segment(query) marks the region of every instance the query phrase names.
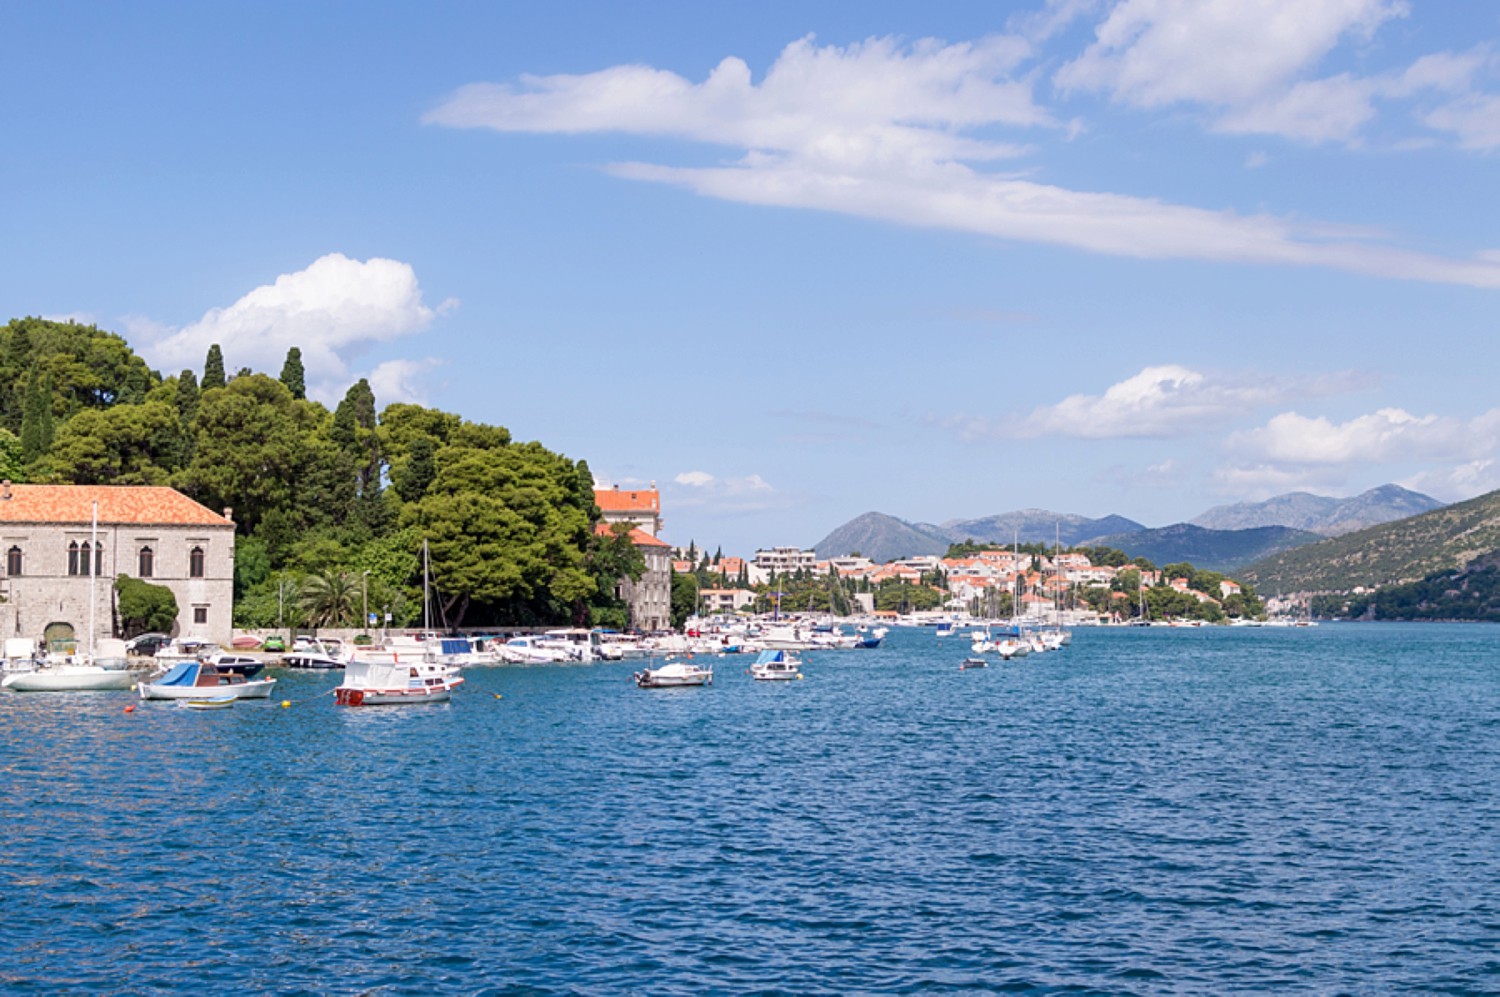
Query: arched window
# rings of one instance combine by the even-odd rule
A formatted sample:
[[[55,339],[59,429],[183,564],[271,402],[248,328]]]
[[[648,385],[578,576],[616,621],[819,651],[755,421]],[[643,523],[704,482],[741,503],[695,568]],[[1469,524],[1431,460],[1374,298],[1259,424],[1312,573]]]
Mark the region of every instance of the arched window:
[[[103,574],[103,556],[104,550],[102,542],[97,542],[94,546],[94,558],[93,575],[96,577]]]
[[[195,578],[202,578],[205,574],[205,556],[202,548],[196,546],[190,550],[189,573],[190,577]]]
[[[138,576],[142,578],[149,578],[153,577],[154,567],[154,552],[150,546],[144,546],[139,550],[138,571]]]
[[[80,566],[80,553],[78,544],[75,540],[68,545],[68,576],[76,576],[82,574],[82,569]]]
[[[20,546],[12,546],[7,553],[7,574],[14,577],[23,575],[23,555]]]

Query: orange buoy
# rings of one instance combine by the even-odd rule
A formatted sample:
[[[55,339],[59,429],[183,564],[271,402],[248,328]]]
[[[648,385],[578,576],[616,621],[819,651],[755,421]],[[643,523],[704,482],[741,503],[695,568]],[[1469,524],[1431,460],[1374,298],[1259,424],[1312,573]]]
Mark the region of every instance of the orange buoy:
[[[133,713],[136,708],[135,704],[131,704],[124,707],[124,712],[128,714]]]

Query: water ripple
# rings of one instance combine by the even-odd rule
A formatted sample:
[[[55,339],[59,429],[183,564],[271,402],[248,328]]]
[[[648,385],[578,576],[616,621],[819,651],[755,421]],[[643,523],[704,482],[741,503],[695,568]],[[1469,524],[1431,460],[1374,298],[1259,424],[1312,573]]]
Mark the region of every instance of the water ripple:
[[[242,989],[279,993],[1086,993],[1493,992],[1500,969],[1500,817],[1494,787],[1500,763],[1495,627],[1344,627],[1302,631],[1080,631],[1071,650],[973,673],[955,669],[963,650],[924,633],[897,633],[881,651],[812,657],[804,683],[754,684],[727,660],[714,688],[658,693],[633,689],[627,665],[476,671],[451,705],[409,710],[337,710],[325,695],[328,675],[280,675],[292,710],[254,702],[207,714],[148,703],[125,715],[123,695],[0,697],[0,816],[6,860],[0,869],[7,951],[0,990],[19,993],[140,993]]]

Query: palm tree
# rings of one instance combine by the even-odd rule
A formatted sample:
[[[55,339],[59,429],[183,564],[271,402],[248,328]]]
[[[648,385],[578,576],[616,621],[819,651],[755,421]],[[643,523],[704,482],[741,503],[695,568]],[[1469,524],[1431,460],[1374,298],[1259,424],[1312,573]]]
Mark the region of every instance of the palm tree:
[[[346,625],[357,615],[360,599],[360,585],[359,576],[346,572],[329,570],[323,573],[309,575],[303,580],[299,598],[309,626],[313,627]]]

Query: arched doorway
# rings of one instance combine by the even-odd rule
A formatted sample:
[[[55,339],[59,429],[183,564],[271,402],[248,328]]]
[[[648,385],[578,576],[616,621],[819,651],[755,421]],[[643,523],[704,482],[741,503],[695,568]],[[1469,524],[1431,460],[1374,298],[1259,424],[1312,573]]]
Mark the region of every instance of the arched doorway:
[[[43,636],[45,649],[50,653],[71,654],[76,651],[77,641],[74,628],[71,624],[64,622],[52,622],[45,627]]]

